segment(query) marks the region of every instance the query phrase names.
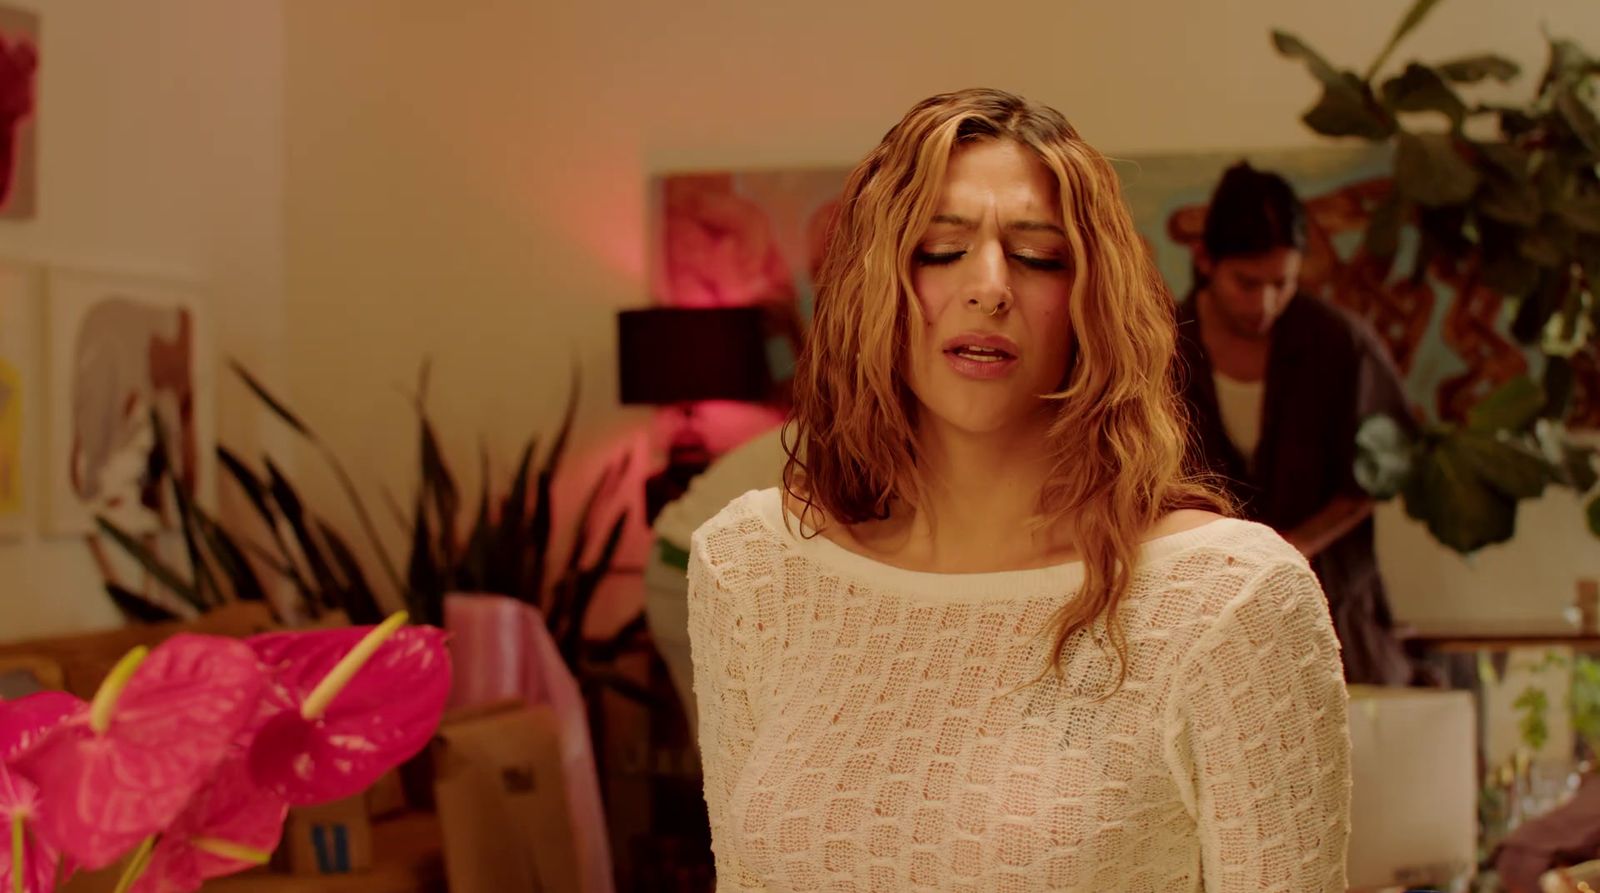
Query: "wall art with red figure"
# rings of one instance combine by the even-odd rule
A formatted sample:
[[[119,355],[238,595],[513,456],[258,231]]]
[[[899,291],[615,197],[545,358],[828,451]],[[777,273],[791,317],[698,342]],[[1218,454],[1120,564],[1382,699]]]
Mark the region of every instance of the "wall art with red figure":
[[[0,6],[0,219],[29,219],[35,217],[37,200],[36,149],[37,89],[40,63],[39,18],[35,13],[9,6]]]

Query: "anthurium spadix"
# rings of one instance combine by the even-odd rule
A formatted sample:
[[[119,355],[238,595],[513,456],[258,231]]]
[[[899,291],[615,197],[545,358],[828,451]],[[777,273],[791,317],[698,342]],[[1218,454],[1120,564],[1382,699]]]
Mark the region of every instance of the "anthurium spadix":
[[[443,631],[430,627],[405,627],[406,614],[400,611],[379,626],[259,635],[248,640],[273,680],[265,697],[268,715],[254,737],[249,766],[257,783],[284,796],[292,805],[310,805],[340,799],[361,792],[385,772],[417,753],[428,743],[441,718],[451,685],[451,669]]]
[[[249,771],[246,748],[240,747],[223,763],[211,780],[195,794],[183,813],[161,833],[132,888],[132,893],[186,893],[199,889],[205,881],[266,864],[279,841],[288,807],[285,800],[255,784]]]
[[[58,724],[16,760],[15,769],[36,785],[44,806],[36,824],[39,837],[91,871],[110,864],[178,818],[199,788],[210,780],[245,726],[255,715],[267,681],[253,650],[239,640],[179,634],[150,651],[137,647],[116,666],[87,709]]]

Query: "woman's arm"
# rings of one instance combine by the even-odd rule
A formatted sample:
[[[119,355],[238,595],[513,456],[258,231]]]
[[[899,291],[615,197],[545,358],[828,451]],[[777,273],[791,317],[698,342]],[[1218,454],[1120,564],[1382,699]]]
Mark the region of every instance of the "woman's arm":
[[[1350,776],[1346,694],[1338,646],[1323,595],[1311,571],[1299,560],[1283,560],[1260,572],[1225,608],[1180,665],[1167,717],[1168,758],[1200,835],[1204,889],[1210,893],[1344,893],[1346,876]]]
[[[706,559],[697,536],[688,566],[688,620],[705,797],[709,815],[718,891],[761,890],[761,881],[744,869],[730,843],[729,798],[752,748],[755,737],[754,687],[758,681],[751,671],[753,652],[751,637],[755,623],[738,594],[724,585]]]

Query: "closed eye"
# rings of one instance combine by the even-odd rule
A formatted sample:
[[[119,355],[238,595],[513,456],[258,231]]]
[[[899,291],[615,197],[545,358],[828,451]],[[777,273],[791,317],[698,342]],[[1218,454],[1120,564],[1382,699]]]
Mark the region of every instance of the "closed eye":
[[[1015,254],[1013,258],[1030,268],[1043,271],[1061,271],[1066,269],[1066,263],[1061,259]]]
[[[926,266],[936,266],[947,265],[959,259],[964,255],[966,251],[935,252],[917,251],[914,258],[918,264]]]

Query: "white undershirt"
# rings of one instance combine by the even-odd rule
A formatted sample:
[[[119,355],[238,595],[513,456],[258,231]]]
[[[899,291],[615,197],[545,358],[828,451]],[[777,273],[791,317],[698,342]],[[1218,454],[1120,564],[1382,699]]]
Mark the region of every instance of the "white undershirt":
[[[1265,381],[1238,381],[1214,370],[1214,379],[1217,402],[1225,432],[1232,443],[1247,460],[1252,460],[1260,439],[1260,434]]]

